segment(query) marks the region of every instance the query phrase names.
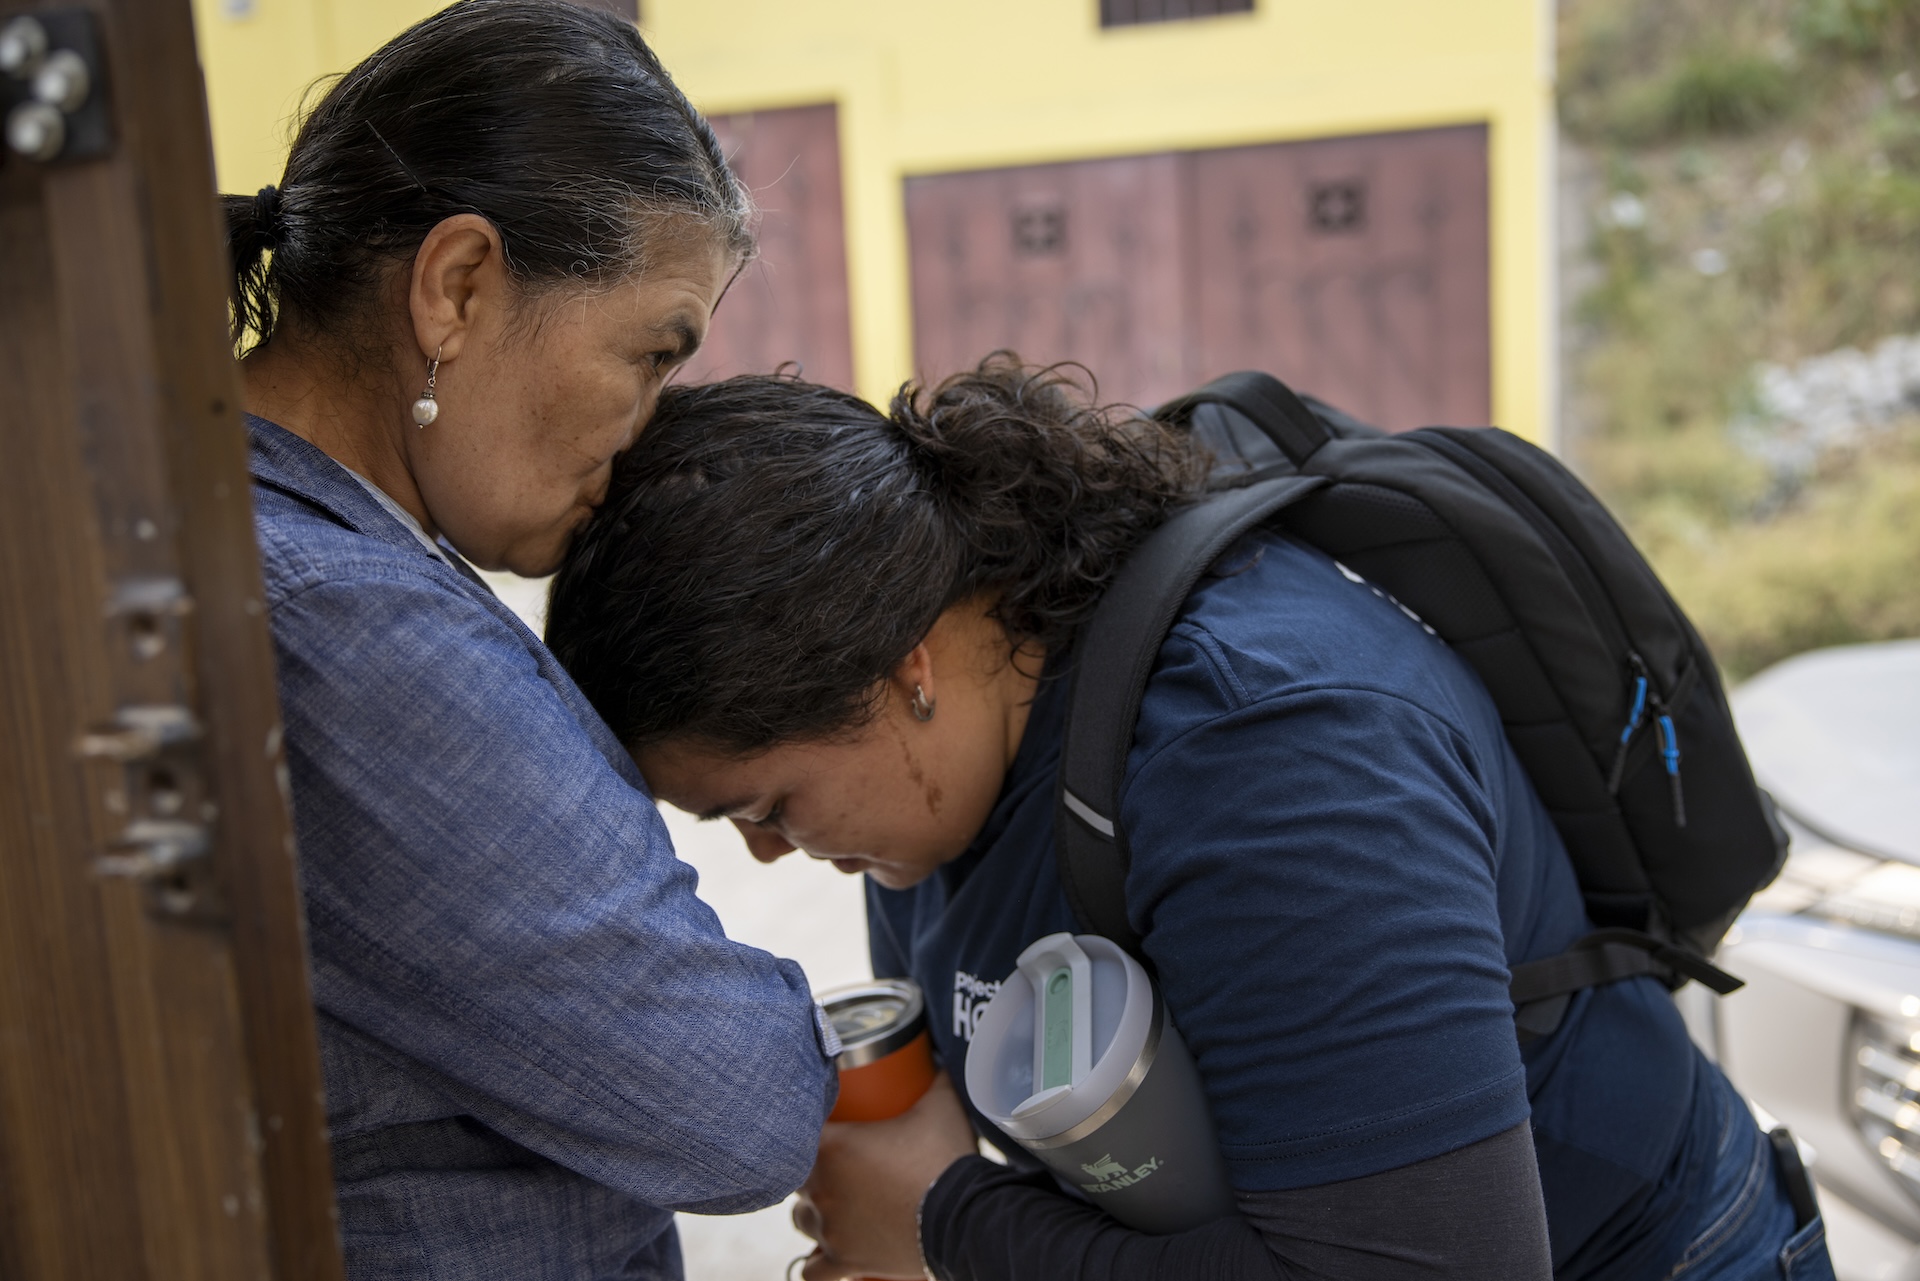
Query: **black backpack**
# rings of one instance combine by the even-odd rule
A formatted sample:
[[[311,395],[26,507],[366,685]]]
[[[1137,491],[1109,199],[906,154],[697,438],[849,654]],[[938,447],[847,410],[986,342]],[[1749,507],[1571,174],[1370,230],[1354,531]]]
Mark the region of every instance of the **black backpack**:
[[[1069,714],[1060,767],[1056,834],[1062,884],[1082,927],[1141,953],[1123,901],[1128,847],[1115,822],[1123,771],[1145,687],[1167,633],[1204,571],[1253,527],[1272,523],[1332,556],[1438,635],[1473,667],[1495,700],[1510,741],[1566,844],[1596,930],[1563,954],[1515,967],[1510,988],[1522,1041],[1551,1033],[1578,989],[1647,973],[1675,988],[1691,978],[1722,994],[1741,985],[1706,959],[1747,900],[1779,871],[1788,838],[1749,770],[1714,662],[1692,626],[1604,506],[1553,456],[1500,429],[1427,428],[1390,436],[1315,401],[1312,408],[1269,374],[1238,372],[1163,407],[1154,416],[1184,426],[1225,461],[1205,498],[1178,511],[1131,554],[1076,641]]]

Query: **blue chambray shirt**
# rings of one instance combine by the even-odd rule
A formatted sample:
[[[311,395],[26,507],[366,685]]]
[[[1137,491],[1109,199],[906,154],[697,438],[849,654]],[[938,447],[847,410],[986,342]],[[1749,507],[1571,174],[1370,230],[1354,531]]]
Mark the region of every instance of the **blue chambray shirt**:
[[[631,761],[539,640],[482,584],[432,556],[341,467],[300,438],[258,418],[249,420],[256,521],[277,663],[344,1244],[350,1277],[466,1281],[681,1277],[672,1211],[743,1212],[777,1202],[805,1179],[835,1090],[829,1042],[798,964],[728,941],[671,841]]]

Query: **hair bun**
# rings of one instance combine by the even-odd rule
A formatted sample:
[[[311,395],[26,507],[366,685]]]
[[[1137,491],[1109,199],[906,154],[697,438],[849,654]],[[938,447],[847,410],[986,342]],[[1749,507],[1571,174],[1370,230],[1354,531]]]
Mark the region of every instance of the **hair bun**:
[[[270,184],[259,190],[254,199],[254,214],[257,225],[264,239],[270,244],[276,246],[280,243],[285,229],[282,193],[277,186]]]

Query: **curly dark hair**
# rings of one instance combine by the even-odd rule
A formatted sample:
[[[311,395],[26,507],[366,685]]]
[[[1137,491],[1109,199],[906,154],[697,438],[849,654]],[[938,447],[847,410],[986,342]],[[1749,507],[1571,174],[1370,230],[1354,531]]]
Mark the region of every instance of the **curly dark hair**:
[[[1181,431],[1125,408],[1097,407],[1070,367],[1032,368],[1005,352],[930,389],[903,386],[885,415],[857,397],[780,374],[668,389],[639,443],[617,463],[608,499],[575,542],[552,587],[547,642],[612,729],[631,748],[682,736],[737,754],[832,736],[869,720],[882,683],[951,605],[985,599],[1014,653],[1027,645],[1063,651],[1130,550],[1205,479],[1206,459]]]

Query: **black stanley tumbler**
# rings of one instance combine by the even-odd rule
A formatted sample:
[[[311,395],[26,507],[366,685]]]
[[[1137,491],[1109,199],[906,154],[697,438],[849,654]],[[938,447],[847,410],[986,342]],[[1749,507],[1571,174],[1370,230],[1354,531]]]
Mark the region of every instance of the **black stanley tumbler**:
[[[1099,936],[1060,933],[1042,938],[1027,948],[982,1017],[968,1051],[966,1089],[976,1108],[1042,1161],[1066,1184],[1128,1226],[1155,1233],[1179,1232],[1236,1212],[1198,1072],[1149,977],[1120,947]]]

